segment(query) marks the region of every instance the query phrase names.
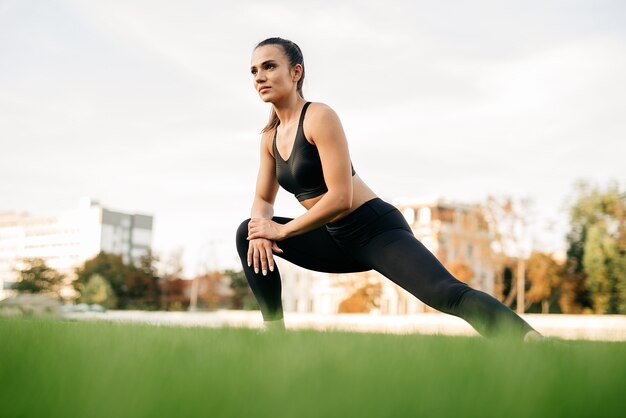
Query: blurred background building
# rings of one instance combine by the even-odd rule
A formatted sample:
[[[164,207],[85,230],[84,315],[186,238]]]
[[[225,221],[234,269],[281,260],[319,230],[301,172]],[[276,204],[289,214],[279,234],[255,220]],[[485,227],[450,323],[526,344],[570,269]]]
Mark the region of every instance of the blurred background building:
[[[16,269],[20,269],[22,260],[30,258],[42,258],[47,265],[72,279],[75,267],[102,251],[121,255],[125,263],[138,264],[141,257],[151,251],[153,222],[153,216],[115,211],[104,207],[98,202],[86,197],[80,199],[78,207],[60,212],[34,215],[16,212],[0,212],[0,299],[7,297],[11,294],[10,287],[17,277]]]

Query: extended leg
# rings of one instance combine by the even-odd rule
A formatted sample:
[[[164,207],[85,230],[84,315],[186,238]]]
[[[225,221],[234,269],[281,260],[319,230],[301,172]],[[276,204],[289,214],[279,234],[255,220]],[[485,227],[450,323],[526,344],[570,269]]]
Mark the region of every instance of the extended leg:
[[[487,293],[474,289],[455,278],[419,240],[412,233],[405,229],[392,229],[381,234],[372,239],[357,258],[364,257],[372,262],[373,268],[408,291],[426,304],[440,311],[463,318],[481,334],[485,336],[494,336],[513,335],[521,338],[533,328],[509,308]]]

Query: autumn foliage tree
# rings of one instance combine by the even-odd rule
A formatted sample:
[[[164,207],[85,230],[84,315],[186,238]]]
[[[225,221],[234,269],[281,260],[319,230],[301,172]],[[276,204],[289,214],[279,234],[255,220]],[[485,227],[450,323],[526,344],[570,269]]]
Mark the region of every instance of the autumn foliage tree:
[[[545,314],[550,312],[550,306],[556,302],[558,298],[558,293],[562,280],[562,266],[559,265],[550,254],[538,252],[533,252],[526,263],[526,268],[527,280],[530,284],[529,288],[526,292],[526,312],[530,308],[532,304],[541,304],[541,313]]]
[[[380,282],[373,283],[369,282],[366,282],[351,293],[349,297],[343,300],[339,305],[338,312],[341,313],[368,313],[373,309],[379,307],[379,301],[382,289],[382,286]]]

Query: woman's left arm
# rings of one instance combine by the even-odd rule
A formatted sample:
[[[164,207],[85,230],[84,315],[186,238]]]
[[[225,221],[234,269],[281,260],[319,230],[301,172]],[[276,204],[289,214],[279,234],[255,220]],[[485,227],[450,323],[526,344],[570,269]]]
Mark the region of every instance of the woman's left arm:
[[[351,208],[353,193],[351,169],[351,161],[346,137],[341,123],[338,116],[328,105],[316,103],[317,109],[309,115],[309,136],[318,149],[322,166],[324,180],[328,190],[317,203],[304,214],[283,225],[283,239],[304,233],[324,225],[343,212]]]

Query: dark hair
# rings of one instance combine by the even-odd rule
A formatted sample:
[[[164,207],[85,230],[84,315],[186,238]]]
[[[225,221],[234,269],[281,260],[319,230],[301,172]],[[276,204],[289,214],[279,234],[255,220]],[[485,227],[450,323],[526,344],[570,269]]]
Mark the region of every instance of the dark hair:
[[[302,67],[302,75],[297,84],[297,91],[300,97],[304,98],[302,90],[305,75],[303,55],[298,45],[291,41],[278,37],[272,37],[259,42],[254,49],[267,45],[280,45],[288,59],[291,67],[295,66],[296,64],[300,64]],[[277,127],[280,122],[273,106],[272,108],[269,121],[267,125],[263,128],[262,133],[266,132]]]

